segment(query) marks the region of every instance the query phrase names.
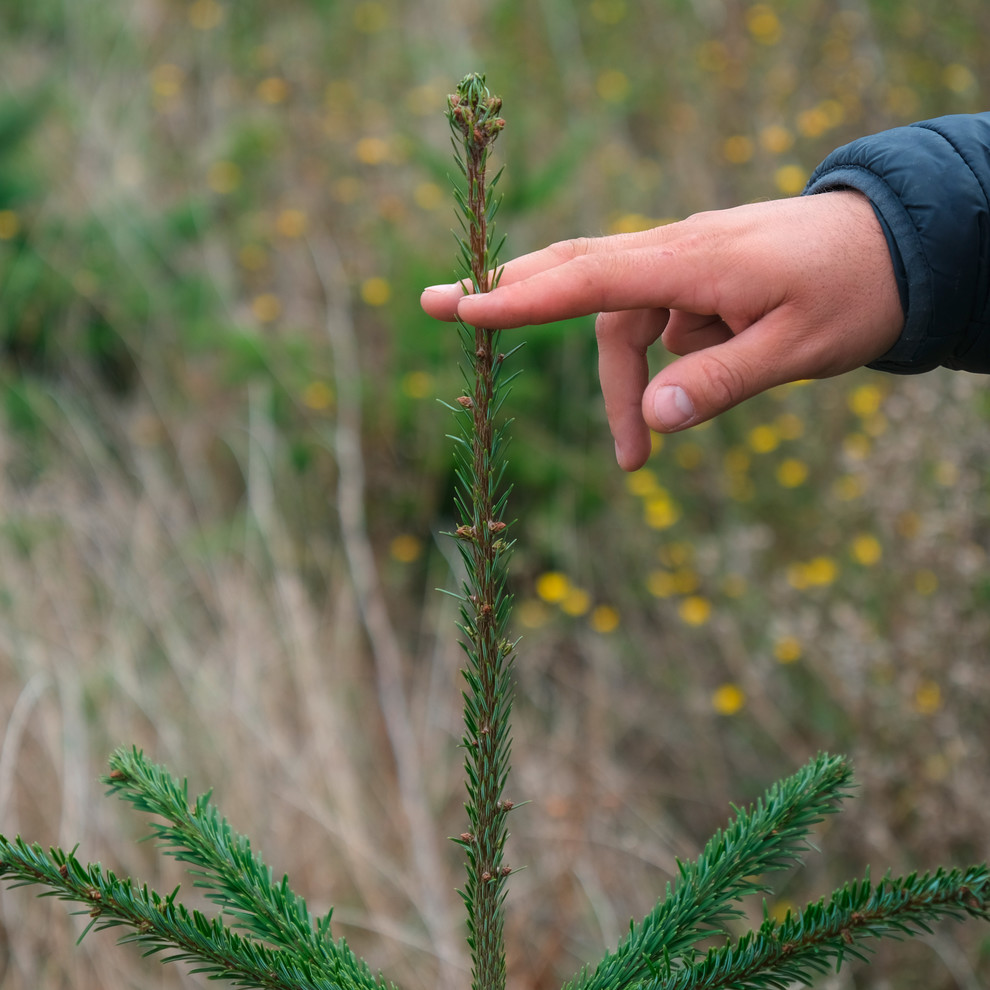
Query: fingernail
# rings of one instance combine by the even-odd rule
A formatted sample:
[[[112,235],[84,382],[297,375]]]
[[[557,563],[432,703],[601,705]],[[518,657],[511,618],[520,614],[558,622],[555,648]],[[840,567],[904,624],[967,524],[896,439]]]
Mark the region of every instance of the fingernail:
[[[438,284],[425,287],[422,291],[427,292],[448,293],[458,287],[458,283],[451,283],[447,284]]]
[[[679,386],[662,386],[657,391],[654,397],[654,414],[665,431],[674,431],[688,424],[695,417],[695,410],[693,404],[685,391]]]

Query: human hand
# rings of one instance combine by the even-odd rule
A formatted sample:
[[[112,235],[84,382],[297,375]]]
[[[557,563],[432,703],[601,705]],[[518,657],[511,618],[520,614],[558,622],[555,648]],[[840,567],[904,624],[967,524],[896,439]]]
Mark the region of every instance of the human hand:
[[[645,232],[560,242],[505,264],[497,288],[485,294],[467,295],[460,283],[427,288],[420,299],[424,310],[434,317],[498,330],[597,313],[600,381],[619,466],[630,471],[642,466],[651,452],[649,430],[672,432],[696,425],[773,386],[796,380],[834,376],[868,363],[886,352],[898,338],[904,318],[888,249],[881,227],[867,199],[857,192],[844,190],[705,213]],[[678,358],[649,380],[647,351],[658,339]]]

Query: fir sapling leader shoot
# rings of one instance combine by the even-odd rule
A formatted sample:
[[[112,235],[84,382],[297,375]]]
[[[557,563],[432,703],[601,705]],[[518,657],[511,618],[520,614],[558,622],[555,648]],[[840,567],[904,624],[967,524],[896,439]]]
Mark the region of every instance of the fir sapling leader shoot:
[[[472,962],[472,990],[503,990],[505,983],[504,912],[505,882],[513,870],[502,861],[511,802],[502,797],[509,768],[513,644],[506,638],[511,599],[505,588],[507,560],[511,551],[504,514],[508,490],[503,488],[505,427],[494,424],[508,381],[502,374],[505,356],[498,351],[499,333],[483,329],[459,325],[467,366],[465,373],[467,389],[453,409],[461,429],[456,439],[456,505],[459,521],[455,534],[466,569],[460,612],[465,654],[464,735],[468,828],[457,840],[467,854],[467,879],[461,895],[468,910],[468,941]],[[454,188],[465,238],[459,239],[465,279],[477,293],[488,291],[497,281],[497,247],[493,249],[493,221],[499,202],[490,194],[500,175],[488,181],[486,172],[491,146],[504,126],[500,99],[487,91],[482,75],[467,75],[448,99],[448,118],[454,138],[455,155],[465,186]]]

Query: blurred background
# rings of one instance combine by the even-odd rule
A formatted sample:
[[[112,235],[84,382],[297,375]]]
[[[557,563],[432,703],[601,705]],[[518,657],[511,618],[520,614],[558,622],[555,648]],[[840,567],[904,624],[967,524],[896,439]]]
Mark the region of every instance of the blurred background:
[[[453,601],[434,589],[457,587],[456,554],[440,533],[451,526],[450,400],[461,391],[457,334],[420,314],[419,289],[457,274],[445,95],[471,70],[504,98],[504,258],[568,236],[639,229],[702,210],[795,193],[830,149],[862,134],[935,115],[985,109],[990,77],[990,8],[981,0],[139,0],[2,0],[0,30],[0,831],[67,848],[169,891],[183,875],[140,839],[146,823],[103,797],[98,777],[113,746],[135,744],[205,791],[318,911],[335,904],[336,930],[404,990],[467,987],[458,849],[444,838],[464,830],[458,646]],[[868,372],[776,390],[701,428],[661,440],[647,468],[627,477],[616,468],[599,398],[591,320],[525,331],[510,402],[518,688],[511,798],[530,802],[511,819],[508,939],[510,987],[552,990],[615,943],[729,813],[823,748],[851,756],[860,786],[844,814],[823,826],[803,872],[778,877],[769,912],[816,899],[851,877],[984,861],[990,833],[988,397],[985,380],[959,373],[896,378]],[[0,990],[192,987],[203,983],[98,933],[73,946],[86,920],[20,889],[0,896]],[[879,950],[876,963],[823,979],[827,988],[978,990],[990,981],[989,934],[973,922]]]

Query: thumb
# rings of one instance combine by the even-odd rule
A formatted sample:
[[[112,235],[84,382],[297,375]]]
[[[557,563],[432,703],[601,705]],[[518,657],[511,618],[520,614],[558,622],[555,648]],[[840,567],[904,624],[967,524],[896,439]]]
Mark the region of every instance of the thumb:
[[[699,424],[772,387],[811,376],[808,370],[808,355],[790,339],[783,347],[779,334],[773,333],[768,323],[775,322],[771,316],[723,342],[678,358],[656,375],[644,392],[642,404],[643,418],[651,429],[665,433],[674,432]]]

